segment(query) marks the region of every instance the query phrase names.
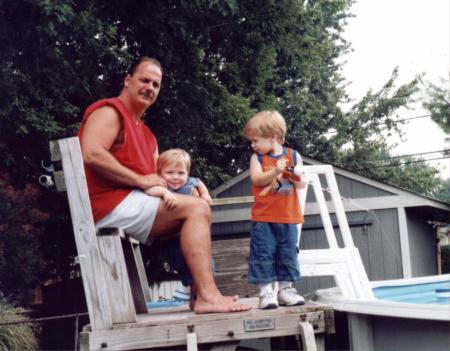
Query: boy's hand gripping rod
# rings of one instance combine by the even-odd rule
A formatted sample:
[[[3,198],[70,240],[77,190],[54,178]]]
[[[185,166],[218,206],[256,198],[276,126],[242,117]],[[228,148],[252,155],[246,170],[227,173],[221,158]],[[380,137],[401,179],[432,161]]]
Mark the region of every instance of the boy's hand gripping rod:
[[[275,178],[267,185],[260,191],[259,195],[262,196],[266,196],[273,188],[276,191],[281,187],[281,183],[279,179]],[[301,166],[299,165],[294,166],[296,167],[288,167],[286,170],[291,173],[299,177],[301,177],[302,172],[301,171]]]

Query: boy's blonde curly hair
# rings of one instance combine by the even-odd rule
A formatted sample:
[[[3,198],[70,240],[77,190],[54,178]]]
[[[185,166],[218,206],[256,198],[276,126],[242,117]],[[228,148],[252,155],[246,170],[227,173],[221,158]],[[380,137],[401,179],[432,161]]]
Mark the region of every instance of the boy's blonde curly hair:
[[[247,122],[244,128],[244,134],[248,139],[252,136],[257,136],[265,138],[275,138],[280,144],[284,144],[285,140],[285,135],[287,130],[286,123],[282,115],[278,112],[274,110],[268,110],[259,112],[252,116]]]

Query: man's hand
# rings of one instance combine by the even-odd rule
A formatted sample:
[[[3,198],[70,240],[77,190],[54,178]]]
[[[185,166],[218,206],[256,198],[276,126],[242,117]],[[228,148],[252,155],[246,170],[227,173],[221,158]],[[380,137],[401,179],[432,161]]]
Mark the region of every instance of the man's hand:
[[[163,178],[156,174],[148,174],[146,175],[141,175],[139,179],[139,188],[144,189],[146,189],[157,186],[166,187],[164,188],[168,187],[166,182]]]

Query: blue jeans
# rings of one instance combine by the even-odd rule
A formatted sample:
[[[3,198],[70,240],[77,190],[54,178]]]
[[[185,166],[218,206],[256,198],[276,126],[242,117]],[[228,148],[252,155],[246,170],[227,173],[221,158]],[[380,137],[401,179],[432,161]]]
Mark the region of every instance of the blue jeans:
[[[248,278],[248,282],[254,284],[264,284],[279,281],[287,281],[296,282],[300,277],[299,266],[297,257],[298,253],[297,245],[298,235],[297,224],[281,224],[275,223],[253,222],[251,231],[250,252]]]

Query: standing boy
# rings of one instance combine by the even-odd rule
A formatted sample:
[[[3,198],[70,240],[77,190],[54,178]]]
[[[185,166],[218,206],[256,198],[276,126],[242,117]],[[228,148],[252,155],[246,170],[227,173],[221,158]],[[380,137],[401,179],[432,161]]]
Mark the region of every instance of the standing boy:
[[[254,204],[252,210],[252,222],[248,282],[254,284],[258,284],[260,289],[260,299],[259,308],[264,309],[276,308],[280,305],[294,306],[304,304],[304,300],[292,285],[300,278],[297,252],[298,233],[297,224],[303,223],[303,217],[299,203],[296,189],[304,187],[305,183],[290,171],[296,164],[303,164],[298,152],[284,146],[286,130],[286,124],[284,118],[276,111],[262,111],[253,116],[245,125],[244,134],[251,142],[251,146],[254,152],[250,161],[250,173],[254,198]],[[276,297],[273,288],[273,282],[279,282],[279,289]]]

